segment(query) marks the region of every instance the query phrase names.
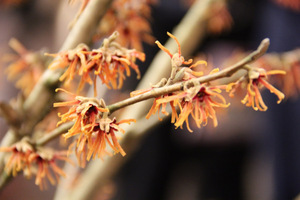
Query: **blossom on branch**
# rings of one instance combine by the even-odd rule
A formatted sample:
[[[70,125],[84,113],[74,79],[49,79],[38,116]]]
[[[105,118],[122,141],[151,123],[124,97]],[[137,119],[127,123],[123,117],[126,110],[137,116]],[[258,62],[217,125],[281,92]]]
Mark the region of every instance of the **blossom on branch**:
[[[55,102],[54,107],[71,106],[68,112],[64,114],[59,114],[61,121],[56,125],[59,125],[68,121],[74,121],[74,125],[69,129],[67,133],[63,134],[63,137],[67,139],[74,136],[78,136],[74,143],[71,144],[69,148],[71,150],[75,145],[75,153],[79,163],[80,167],[85,167],[86,163],[86,160],[95,159],[96,155],[99,158],[103,158],[104,155],[111,155],[108,149],[108,145],[114,153],[119,153],[123,156],[127,155],[120,145],[117,139],[116,132],[124,133],[125,131],[119,127],[120,124],[127,123],[135,122],[135,119],[122,120],[118,123],[115,118],[111,120],[108,116],[109,111],[106,107],[105,103],[102,99],[90,98],[69,94],[73,96],[74,100],[66,102],[56,103]]]
[[[263,100],[260,92],[260,88],[264,87],[268,89],[271,93],[274,93],[278,98],[277,104],[278,102],[278,104],[284,99],[285,95],[273,86],[267,81],[268,75],[280,74],[282,75],[286,74],[286,72],[282,70],[276,70],[266,71],[265,69],[261,68],[254,67],[249,69],[248,74],[236,82],[228,85],[227,87],[227,91],[230,91],[229,96],[233,97],[235,92],[238,87],[245,87],[247,88],[247,92],[245,97],[244,98],[241,102],[246,105],[246,106],[251,107],[255,110],[265,111],[267,110],[267,106],[265,104]]]
[[[58,181],[60,176],[66,176],[60,167],[57,166],[56,161],[61,160],[71,162],[66,156],[67,152],[57,152],[51,149],[43,147],[36,147],[34,148],[27,137],[24,137],[20,142],[16,143],[10,147],[4,147],[0,148],[0,151],[5,152],[11,153],[10,157],[6,162],[5,169],[8,175],[13,174],[11,175],[16,176],[18,172],[22,170],[27,178],[31,178],[32,174],[36,174],[35,184],[40,186],[41,191],[47,187],[46,180],[47,178],[53,186]],[[56,177],[54,179],[52,174]]]
[[[122,147],[120,145],[117,139],[115,132],[117,132],[126,133],[123,129],[118,126],[123,123],[127,123],[129,124],[132,122],[136,122],[136,120],[132,119],[123,120],[117,123],[115,118],[111,119],[107,117],[106,117],[99,119],[99,120],[96,126],[94,127],[92,135],[88,139],[88,144],[90,148],[89,149],[87,155],[87,160],[90,160],[91,156],[94,160],[97,154],[99,159],[100,158],[105,154],[109,154],[106,150],[106,143],[110,146],[114,153],[119,153],[123,156],[127,155],[126,154]]]
[[[156,105],[154,110],[158,109],[160,105],[166,106],[166,103],[170,103],[172,110],[172,118],[171,122],[178,128],[179,126],[181,129],[185,121],[187,128],[190,132],[194,132],[189,128],[189,116],[191,115],[199,129],[202,125],[206,125],[210,117],[213,121],[214,126],[218,125],[216,114],[214,108],[217,107],[226,108],[231,104],[226,104],[225,98],[220,94],[222,89],[225,87],[221,86],[207,86],[204,84],[197,84],[192,87],[186,87],[183,92],[174,93],[174,94],[155,99],[155,103],[152,105]],[[177,113],[175,107],[179,107],[179,116]],[[153,112],[151,109],[147,116]]]
[[[126,123],[131,124],[129,123],[137,121],[133,119],[122,120],[118,123],[115,118],[112,120],[106,116],[98,119],[98,121],[93,128],[92,132],[86,132],[82,131],[79,135],[77,139],[70,146],[69,150],[70,152],[75,145],[75,154],[77,158],[79,165],[84,168],[86,165],[86,161],[89,161],[91,158],[94,159],[97,157],[103,159],[103,156],[108,155],[113,155],[109,152],[112,150],[114,154],[119,153],[123,156],[127,155],[119,143],[116,132],[126,133],[123,129],[118,126],[121,124]],[[67,137],[66,134],[63,136]]]
[[[172,111],[171,122],[175,124],[176,128],[181,127],[185,121],[188,131],[192,132],[189,126],[189,116],[191,115],[195,121],[198,128],[200,128],[202,124],[207,125],[207,118],[212,118],[215,126],[217,126],[217,119],[214,107],[222,107],[224,108],[230,106],[226,102],[224,98],[220,93],[224,86],[208,86],[205,84],[201,84],[196,80],[203,75],[203,71],[195,71],[192,69],[201,64],[207,65],[206,61],[200,60],[193,64],[192,58],[186,62],[184,58],[181,54],[181,48],[178,39],[170,33],[167,34],[175,40],[178,46],[178,53],[173,54],[166,48],[157,41],[156,40],[157,45],[171,57],[172,71],[169,80],[163,79],[157,84],[150,89],[135,91],[131,93],[132,96],[136,96],[150,91],[158,87],[162,87],[182,82],[184,86],[183,91],[173,92],[156,97],[150,110],[146,116],[147,120],[152,114],[159,113],[160,108],[163,114],[167,115],[169,114],[166,110],[167,104],[170,104]],[[210,72],[210,75],[218,71],[217,67]],[[188,80],[193,85],[186,85]],[[181,65],[191,65],[188,67],[184,67]],[[177,112],[176,108],[179,108],[179,115]],[[215,99],[221,100],[219,102],[215,100]]]
[[[46,189],[47,187],[46,179],[48,179],[51,184],[54,185],[59,181],[59,177],[61,176],[66,177],[66,175],[63,171],[56,163],[59,160],[66,161],[71,163],[73,162],[66,157],[67,153],[66,151],[57,152],[52,149],[47,148],[43,147],[38,147],[36,151],[36,152],[33,153],[29,155],[28,159],[29,163],[35,163],[37,170],[34,171],[36,171],[36,175],[35,184],[39,186],[41,190]],[[52,174],[54,174],[55,178],[54,178]]]
[[[85,54],[84,53],[89,51],[89,47],[87,45],[83,44],[79,44],[75,49],[61,52],[56,54],[50,54],[46,53],[45,55],[55,57],[55,58],[49,66],[50,69],[52,69],[64,68],[68,67],[66,71],[60,76],[59,80],[61,81],[65,81],[66,85],[67,84],[74,79],[75,75],[77,75],[79,71],[82,64],[81,64],[86,58]],[[92,81],[87,77],[86,83],[87,82],[91,83],[92,85]]]
[[[29,167],[30,169],[30,164],[28,160],[29,155],[33,152],[33,148],[28,142],[28,138],[24,139],[17,143],[9,147],[2,147],[0,148],[0,152],[4,152],[11,153],[10,158],[4,162],[6,162],[5,166],[5,170],[8,175],[13,174],[11,175],[16,176],[19,171],[23,170],[25,175],[26,173],[24,172],[30,172]],[[31,175],[27,173],[27,176]]]
[[[138,67],[136,63],[136,59],[143,61],[145,60],[145,54],[134,49],[130,49],[124,48],[118,44],[115,40],[118,36],[118,32],[114,32],[109,38],[104,39],[102,46],[98,49],[91,50],[90,52],[87,46],[82,44],[73,50],[63,52],[56,54],[46,54],[51,56],[58,57],[58,59],[55,59],[49,67],[52,68],[68,68],[65,72],[60,78],[61,82],[66,78],[67,83],[74,78],[75,74],[81,76],[81,80],[78,87],[78,93],[82,90],[85,83],[94,84],[94,93],[96,97],[96,80],[98,76],[101,79],[102,83],[106,84],[108,88],[119,89],[122,87],[125,77],[124,73],[126,73],[126,76],[130,76],[130,67],[137,72],[137,78],[140,78],[140,73]]]
[[[81,96],[77,96],[74,94],[70,93],[60,88],[55,91],[63,91],[67,93],[72,96],[73,96],[73,100],[71,101],[56,103],[54,103],[54,107],[60,107],[71,106],[67,113],[62,114],[58,114],[61,119],[62,120],[58,122],[57,126],[58,126],[63,123],[70,121],[75,121],[74,125],[72,127],[63,137],[68,138],[78,134],[78,133],[85,132],[90,133],[96,125],[96,121],[103,112],[108,112],[108,109],[105,108],[105,104],[103,100],[99,100],[95,98],[89,98]]]

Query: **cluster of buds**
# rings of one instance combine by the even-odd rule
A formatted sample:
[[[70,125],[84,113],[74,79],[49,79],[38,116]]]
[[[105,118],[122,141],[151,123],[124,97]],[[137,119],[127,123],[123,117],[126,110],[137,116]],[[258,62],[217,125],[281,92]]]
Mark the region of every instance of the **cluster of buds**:
[[[52,185],[56,184],[60,176],[66,176],[60,167],[55,163],[59,160],[71,162],[66,156],[68,152],[57,152],[51,149],[44,147],[35,147],[30,143],[29,138],[25,137],[20,141],[14,144],[10,147],[4,147],[0,148],[0,151],[10,153],[7,161],[6,162],[5,170],[8,175],[13,174],[11,175],[16,176],[19,171],[23,171],[25,177],[30,178],[34,174],[36,175],[35,184],[40,186],[41,191],[47,187],[46,179],[48,179]],[[51,175],[54,174],[55,178]]]
[[[60,81],[66,80],[66,83],[74,79],[75,75],[79,75],[81,78],[77,91],[79,92],[82,90],[85,83],[94,84],[94,93],[96,97],[96,81],[98,76],[101,79],[102,83],[106,84],[108,88],[118,89],[122,87],[125,77],[124,72],[128,76],[130,76],[130,66],[137,74],[137,78],[141,77],[138,67],[135,63],[137,58],[138,59],[144,62],[145,58],[145,54],[134,49],[129,49],[121,47],[115,40],[118,36],[118,32],[114,32],[109,38],[104,39],[102,46],[98,49],[94,49],[90,51],[86,45],[82,44],[78,45],[74,50],[65,51],[57,54],[45,54],[50,56],[57,57],[48,68],[56,69],[57,68],[68,68],[60,78]]]
[[[129,123],[136,121],[132,119],[124,120],[117,122],[115,118],[111,119],[108,117],[109,111],[106,107],[105,103],[103,99],[99,100],[95,98],[89,98],[75,95],[70,93],[73,97],[74,101],[63,102],[54,104],[54,107],[71,106],[68,112],[64,114],[59,114],[61,121],[57,124],[59,125],[68,121],[74,121],[74,125],[63,135],[66,139],[74,136],[78,136],[75,142],[69,147],[73,147],[75,144],[75,153],[78,159],[80,166],[84,167],[86,163],[86,160],[90,160],[91,156],[93,159],[97,156],[102,159],[104,155],[110,155],[107,145],[111,148],[114,153],[119,153],[123,156],[127,155],[118,142],[117,137],[115,132],[119,132],[124,133],[125,131],[118,126],[123,123]]]

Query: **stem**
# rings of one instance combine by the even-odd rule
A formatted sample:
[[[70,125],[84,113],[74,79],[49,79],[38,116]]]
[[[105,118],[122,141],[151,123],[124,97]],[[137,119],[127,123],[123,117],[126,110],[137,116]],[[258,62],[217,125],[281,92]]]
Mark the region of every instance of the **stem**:
[[[59,136],[63,133],[67,132],[69,128],[70,129],[73,126],[74,122],[67,122],[69,123],[65,123],[55,129],[49,133],[45,134],[46,135],[36,141],[35,145],[39,146],[43,146],[47,143]]]
[[[186,85],[189,87],[193,86],[195,81],[199,82],[200,83],[204,83],[218,79],[231,76],[237,71],[242,68],[246,65],[256,60],[262,56],[267,51],[269,44],[270,43],[268,38],[265,38],[260,44],[256,51],[253,52],[243,59],[237,63],[216,73],[204,76],[191,80],[185,81],[168,86],[166,86],[159,88],[155,88],[150,91],[140,95],[126,99],[124,100],[108,106],[106,107],[109,109],[110,113],[112,113],[117,110],[127,106],[152,98],[158,97],[162,95],[182,90],[183,86]]]

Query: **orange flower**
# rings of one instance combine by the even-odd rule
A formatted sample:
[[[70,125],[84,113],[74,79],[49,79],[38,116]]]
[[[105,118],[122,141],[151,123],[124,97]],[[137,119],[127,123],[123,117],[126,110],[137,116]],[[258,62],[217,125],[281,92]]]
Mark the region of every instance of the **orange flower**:
[[[59,175],[65,176],[65,173],[57,166],[56,161],[58,160],[62,160],[66,161],[71,162],[66,156],[66,152],[56,152],[51,149],[43,147],[37,147],[33,148],[33,146],[29,143],[29,139],[26,137],[19,142],[15,144],[10,147],[1,147],[0,151],[6,152],[10,152],[12,153],[10,157],[6,162],[5,169],[7,173],[16,176],[17,172],[23,170],[26,177],[30,178],[33,173],[36,173],[36,177],[35,184],[40,186],[40,189],[43,190],[46,186],[46,177],[53,186],[56,182],[50,171],[51,168],[57,180],[59,180]]]
[[[14,38],[12,38],[9,42],[10,47],[14,50],[19,54],[18,56],[14,55],[5,55],[3,60],[10,62],[12,62],[5,71],[8,75],[8,79],[13,80],[17,80],[16,87],[22,90],[27,97],[41,76],[45,68],[43,56],[42,56],[41,52],[32,52],[26,49],[19,41]]]
[[[133,49],[127,49],[122,47],[114,41],[118,37],[118,33],[114,32],[109,38],[104,39],[102,46],[98,49],[95,49],[89,52],[88,49],[85,45],[80,45],[74,50],[58,53],[60,54],[48,54],[46,55],[57,56],[60,58],[55,60],[50,66],[50,68],[62,68],[69,67],[65,72],[60,78],[61,82],[62,81],[67,78],[67,82],[73,79],[75,75],[81,76],[81,80],[78,87],[78,92],[81,91],[85,83],[94,84],[94,94],[96,97],[96,80],[97,76],[101,79],[102,83],[106,84],[108,88],[119,89],[122,87],[125,77],[124,73],[125,71],[127,76],[130,76],[130,67],[135,70],[138,75],[137,79],[140,78],[140,73],[138,67],[135,63],[137,59],[144,61],[146,55]]]
[[[148,21],[150,19],[151,11],[150,5],[156,4],[156,0],[117,0],[113,2],[111,8],[107,12],[103,18],[98,29],[98,33],[94,36],[94,40],[97,40],[105,35],[111,34],[113,31],[117,31],[121,34],[117,41],[122,45],[130,48],[134,48],[140,51],[143,51],[142,42],[146,42],[150,44],[154,43],[154,38],[151,34],[151,27]]]
[[[89,161],[91,157],[95,158],[97,154],[100,159],[103,155],[110,154],[107,150],[107,143],[115,153],[121,153],[122,156],[125,156],[126,154],[118,142],[117,138],[115,133],[116,131],[124,133],[125,131],[118,126],[123,123],[129,123],[136,121],[133,119],[123,120],[119,122],[116,122],[116,119],[111,120],[108,116],[109,111],[106,107],[105,103],[102,99],[100,100],[93,98],[88,98],[80,96],[76,96],[73,94],[69,94],[74,96],[74,100],[66,102],[59,103],[55,103],[53,107],[67,106],[71,106],[68,112],[62,115],[60,113],[61,121],[57,124],[59,125],[68,121],[74,121],[74,125],[63,135],[66,139],[74,136],[78,135],[76,141],[70,145],[69,150],[71,150],[75,145],[75,153],[78,160],[80,166],[84,167],[86,163],[85,159]]]
[[[16,143],[10,147],[2,147],[0,148],[0,152],[10,152],[11,154],[8,160],[6,161],[5,170],[8,175],[13,174],[11,175],[16,176],[18,172],[22,170],[28,172],[30,172],[29,167],[30,169],[30,164],[28,160],[29,155],[33,152],[33,147],[29,144],[28,139],[29,138],[23,138],[20,142]],[[30,177],[30,174],[26,174],[29,175]]]
[[[178,118],[176,113],[174,118],[172,117],[172,121],[174,121],[173,119],[176,119],[174,126],[182,128],[183,123],[185,122],[188,130],[192,132],[189,126],[189,122],[188,118],[190,114],[191,115],[199,129],[204,122],[204,127],[207,123],[207,119],[210,118],[213,120],[214,126],[218,125],[216,114],[214,107],[220,107],[225,108],[229,106],[226,102],[224,98],[220,93],[224,86],[207,86],[204,84],[199,85],[189,88],[185,88],[185,91],[162,98],[157,100],[157,104],[163,104],[169,102],[174,104],[174,105],[179,107],[180,111]],[[217,102],[215,99],[218,99],[222,102]],[[173,108],[172,115],[175,110]]]
[[[119,153],[123,156],[127,155],[126,154],[122,147],[121,147],[119,143],[116,135],[116,131],[118,132],[125,133],[125,131],[118,126],[123,123],[129,123],[137,121],[133,119],[123,120],[117,123],[115,118],[112,120],[105,116],[105,117],[98,119],[98,121],[91,132],[81,132],[79,136],[75,142],[70,146],[69,150],[71,150],[75,144],[75,154],[77,158],[78,162],[81,167],[85,167],[86,163],[86,159],[88,162],[91,158],[95,159],[97,155],[97,157],[103,159],[103,155],[111,155],[108,149],[107,144],[112,149],[114,153]]]
[[[158,115],[158,118],[161,122],[162,120],[159,116],[159,111],[161,107],[161,112],[167,116],[170,114],[166,111],[167,102],[168,104],[169,102],[172,110],[171,122],[174,123],[178,118],[178,116],[176,110],[176,105],[178,105],[180,100],[178,99],[174,99],[171,101],[164,102],[164,99],[168,99],[173,96],[171,95],[173,94],[168,94],[170,95],[164,95],[160,97],[155,98],[153,102],[153,104],[148,113],[146,116],[146,119],[149,119],[151,115],[155,114],[157,111]]]
[[[49,66],[50,69],[66,68],[67,67],[69,68],[63,73],[59,79],[60,81],[64,81],[64,79],[66,84],[67,84],[72,80],[73,80],[75,76],[78,72],[82,62],[85,62],[86,57],[84,53],[88,51],[89,51],[89,47],[84,44],[79,44],[75,49],[61,52],[57,54],[50,54],[46,53],[45,55],[54,57],[57,58],[53,60],[53,61]],[[86,81],[92,84],[92,82],[87,78],[86,77]]]
[[[81,96],[77,96],[66,91],[62,89],[57,89],[56,91],[60,90],[66,92],[72,96],[73,96],[74,100],[72,101],[58,103],[54,103],[54,107],[58,107],[71,106],[71,107],[67,113],[63,114],[58,113],[61,118],[61,122],[58,122],[57,126],[68,121],[75,121],[75,122],[71,129],[69,129],[68,133],[64,134],[65,139],[81,133],[84,132],[91,132],[96,125],[96,121],[103,112],[107,112],[109,111],[105,108],[105,104],[103,100],[99,100],[95,98],[89,98]]]
[[[167,35],[175,40],[178,46],[178,53],[173,54],[165,47],[158,41],[155,42],[161,50],[165,51],[171,58],[171,61],[172,67],[179,67],[184,64],[187,65],[191,64],[192,63],[192,59],[190,59],[187,61],[186,62],[184,58],[181,54],[181,48],[180,44],[178,40],[175,36],[168,32],[167,31]]]
[[[97,154],[98,158],[102,158],[103,154],[107,154],[106,147],[106,143],[111,147],[114,152],[115,153],[119,153],[123,156],[127,155],[118,142],[115,132],[119,132],[124,133],[126,132],[118,126],[123,123],[127,123],[129,124],[132,122],[136,122],[136,120],[132,119],[123,120],[117,123],[115,118],[112,120],[108,118],[102,118],[94,128],[92,136],[92,138],[89,138],[88,143],[89,141],[89,150],[87,154],[87,160],[91,160],[90,159],[93,154],[93,160]]]
[[[181,127],[185,120],[187,124],[188,130],[192,132],[188,124],[188,117],[191,112],[199,128],[202,120],[198,119],[198,115],[193,115],[192,111],[194,108],[194,106],[190,106],[196,103],[191,101],[189,105],[185,103],[187,98],[193,99],[189,97],[192,90],[196,90],[191,88],[184,92],[176,92],[163,95],[156,98],[155,99],[151,108],[146,116],[147,120],[152,114],[159,113],[160,107],[162,113],[166,115],[170,114],[166,111],[166,107],[168,103],[170,104],[172,111],[171,123],[175,123],[176,128]],[[178,46],[178,52],[173,54],[159,42],[155,41],[159,48],[166,52],[171,58],[172,71],[169,80],[163,79],[157,84],[152,87],[152,88],[144,90],[138,90],[131,93],[131,96],[136,96],[150,91],[158,87],[162,87],[176,83],[185,81],[192,80],[203,75],[203,71],[194,71],[193,68],[201,64],[207,65],[206,61],[200,60],[190,66],[192,59],[185,61],[184,57],[181,54],[181,49],[180,44],[178,40],[175,36],[168,32],[166,33],[175,40]],[[216,119],[213,109],[209,109],[210,113],[207,114],[214,119]],[[217,94],[211,92],[207,94],[217,96],[223,101],[225,101],[221,95]],[[221,103],[211,102],[209,103],[217,106],[222,107]],[[181,112],[178,117],[176,109],[177,105],[180,108]],[[182,67],[182,65],[190,65],[189,67]],[[215,69],[210,72],[213,73],[219,69]],[[188,105],[188,108],[192,108],[186,110],[186,105]],[[209,102],[210,98],[205,102]],[[211,91],[216,89],[210,89]],[[185,116],[184,113],[188,113]],[[160,117],[159,120],[163,120]]]
[[[57,166],[56,161],[59,160],[67,161],[71,163],[73,162],[66,157],[67,153],[68,152],[62,151],[64,152],[56,152],[53,150],[48,148],[42,147],[38,147],[36,151],[36,152],[33,153],[29,155],[28,159],[29,163],[35,163],[37,167],[36,177],[35,182],[36,185],[39,185],[40,189],[42,190],[47,188],[46,179],[47,178],[53,186],[54,185],[56,184],[56,180],[59,181],[59,177],[62,176],[66,177],[66,175],[62,170],[61,168]],[[56,178],[53,177],[51,172],[50,169],[51,169],[55,177]]]
[[[238,81],[235,83],[229,84],[226,91],[230,91],[229,95],[233,97],[233,94],[237,88],[243,86],[243,84],[246,80],[247,86],[247,93],[243,100],[241,102],[246,105],[246,106],[251,107],[255,110],[266,111],[267,107],[264,102],[260,93],[259,89],[264,86],[266,88],[272,93],[274,93],[278,98],[277,104],[278,102],[278,104],[284,99],[285,95],[274,87],[269,83],[266,80],[268,75],[281,74],[283,75],[287,72],[280,70],[275,70],[267,71],[261,68],[255,68],[254,67],[249,70],[248,75],[247,77],[243,77]]]
[[[106,84],[109,89],[111,85],[113,89],[119,89],[122,87],[125,77],[124,73],[125,71],[127,76],[130,76],[130,70],[129,66],[134,70],[135,70],[137,74],[137,78],[140,78],[140,73],[138,67],[135,63],[137,58],[138,59],[144,62],[145,58],[145,54],[141,52],[137,51],[133,49],[127,49],[122,47],[114,41],[118,36],[118,32],[114,32],[109,38],[104,40],[102,47],[96,50],[90,51],[92,52],[86,53],[89,59],[83,65],[82,71],[80,73],[83,77],[93,69],[95,75],[101,79],[102,83]]]

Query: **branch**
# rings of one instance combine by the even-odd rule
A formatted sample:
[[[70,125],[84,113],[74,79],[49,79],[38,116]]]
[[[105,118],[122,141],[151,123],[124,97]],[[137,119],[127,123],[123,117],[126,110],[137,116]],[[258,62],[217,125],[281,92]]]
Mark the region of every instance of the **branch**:
[[[70,129],[73,126],[74,122],[67,122],[69,123],[65,123],[61,125],[49,133],[45,134],[42,138],[38,139],[35,143],[35,145],[39,146],[43,146],[47,143],[59,136],[63,133],[67,132],[69,128]]]
[[[256,60],[262,56],[267,51],[270,42],[268,38],[265,38],[261,43],[257,49],[257,50],[253,52],[243,59],[237,63],[216,73],[200,77],[196,79],[185,81],[168,86],[166,86],[159,88],[155,88],[148,92],[134,97],[129,98],[111,105],[107,106],[111,114],[112,113],[121,108],[152,98],[158,97],[162,95],[182,90],[183,86],[186,85],[189,87],[193,86],[195,81],[199,82],[200,83],[204,83],[218,79],[231,76],[237,71],[245,66],[245,65],[250,63]]]
[[[192,81],[186,81],[174,84],[175,85],[165,86],[161,88],[155,88],[149,92],[129,98],[113,104],[106,106],[109,110],[110,114],[120,109],[130,105],[135,104],[148,99],[153,98],[159,97],[159,96],[182,90],[183,86],[187,84],[187,86],[193,86],[194,80]],[[196,79],[199,83],[204,83],[218,79],[232,76],[233,74],[244,66],[256,60],[262,56],[267,51],[269,44],[269,39],[264,39],[259,46],[257,50],[253,52],[243,59],[237,63],[223,70],[216,73],[204,76]],[[58,127],[35,142],[36,146],[42,146],[59,136],[63,133],[66,132],[73,126],[74,122],[68,122]]]

